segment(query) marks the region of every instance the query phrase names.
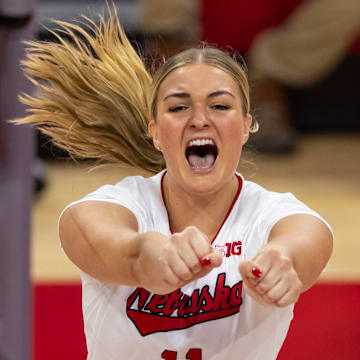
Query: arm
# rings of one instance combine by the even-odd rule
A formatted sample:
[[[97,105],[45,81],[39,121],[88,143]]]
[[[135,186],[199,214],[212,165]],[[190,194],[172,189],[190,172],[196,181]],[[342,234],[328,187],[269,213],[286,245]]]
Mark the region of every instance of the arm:
[[[240,271],[243,277],[245,287],[250,295],[257,301],[265,305],[286,306],[296,302],[300,294],[311,287],[318,278],[329,259],[332,251],[333,237],[328,227],[319,219],[310,215],[293,215],[282,219],[274,225],[269,236],[268,242],[252,260],[243,262],[240,266]],[[257,268],[263,273],[258,279],[252,272],[253,267]]]
[[[61,217],[59,227],[60,239],[65,252],[72,262],[91,276],[101,281],[126,285],[143,287],[150,291],[158,293],[168,293],[196,279],[205,275],[221,263],[221,257],[212,248],[208,239],[195,228],[187,228],[181,233],[175,234],[170,238],[158,233],[150,232],[141,234],[136,231],[138,226],[135,216],[126,208],[116,204],[97,201],[87,201],[68,208]],[[201,267],[200,262],[203,257],[211,257],[211,266]]]

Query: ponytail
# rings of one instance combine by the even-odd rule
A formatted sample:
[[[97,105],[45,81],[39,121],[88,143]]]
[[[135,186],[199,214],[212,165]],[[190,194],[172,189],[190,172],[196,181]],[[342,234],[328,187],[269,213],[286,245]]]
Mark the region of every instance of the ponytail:
[[[59,42],[28,42],[27,57],[22,63],[26,75],[39,89],[34,95],[24,94],[19,99],[30,107],[28,117],[14,121],[19,124],[33,124],[42,132],[51,137],[54,143],[74,157],[98,159],[101,163],[129,165],[154,173],[164,168],[164,161],[161,153],[156,150],[148,133],[148,124],[151,117],[150,103],[152,78],[145,68],[144,64],[127,38],[114,11],[106,21],[102,15],[98,25],[85,17],[87,30],[78,25],[60,21],[53,21],[60,27],[52,32]],[[71,40],[66,40],[62,35]]]

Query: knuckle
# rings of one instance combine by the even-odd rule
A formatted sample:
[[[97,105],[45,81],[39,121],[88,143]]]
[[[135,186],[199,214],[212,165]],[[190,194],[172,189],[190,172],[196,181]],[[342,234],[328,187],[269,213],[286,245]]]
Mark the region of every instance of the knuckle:
[[[176,285],[180,282],[178,280],[173,277],[168,276],[164,278],[164,283],[170,286],[178,286]]]
[[[171,270],[169,266],[165,266],[163,272],[163,282],[167,285],[173,287],[177,287],[180,281],[180,280],[176,274]]]
[[[171,239],[172,243],[174,243],[178,242],[181,238],[181,236],[182,238],[181,233],[175,233],[171,235]]]
[[[181,280],[177,275],[170,273],[165,276],[164,281],[167,285],[169,285],[173,287],[175,286],[176,288],[181,282]]]
[[[189,235],[193,235],[197,233],[198,231],[196,227],[194,226],[190,226],[184,229],[184,233],[188,233]]]
[[[292,266],[292,261],[288,258],[283,258],[281,262],[281,265],[280,266],[282,270],[287,270],[291,268]]]
[[[161,268],[163,268],[167,266],[168,266],[168,262],[166,257],[163,256],[159,258],[158,261],[159,264]]]
[[[193,273],[197,273],[201,270],[201,266],[199,262],[199,261],[194,262],[196,261],[192,262],[189,266],[191,270]]]
[[[278,249],[277,249],[272,248],[268,250],[268,256],[273,257],[271,258],[276,258],[280,257],[280,253]]]
[[[258,292],[261,294],[265,294],[267,292],[268,288],[267,286],[264,282],[260,282],[256,287]]]
[[[265,296],[266,300],[270,303],[273,303],[277,301],[278,299],[278,297],[272,294],[266,294]]]
[[[181,271],[178,275],[180,278],[181,279],[185,281],[190,280],[192,278],[192,274],[188,271],[183,271],[185,270]]]
[[[297,285],[297,289],[300,294],[302,287],[303,289],[303,285],[302,280],[301,282],[298,278]]]
[[[291,304],[289,301],[287,301],[281,299],[277,301],[276,301],[275,305],[278,307],[285,307]]]

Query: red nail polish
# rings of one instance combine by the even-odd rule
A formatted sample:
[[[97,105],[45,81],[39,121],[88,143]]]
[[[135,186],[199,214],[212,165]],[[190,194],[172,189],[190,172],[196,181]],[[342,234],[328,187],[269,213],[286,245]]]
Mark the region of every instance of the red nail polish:
[[[201,260],[201,264],[202,266],[206,266],[211,264],[211,262],[210,258],[207,257]]]
[[[261,270],[255,267],[253,268],[252,269],[252,273],[255,277],[259,278],[263,275],[262,274]]]

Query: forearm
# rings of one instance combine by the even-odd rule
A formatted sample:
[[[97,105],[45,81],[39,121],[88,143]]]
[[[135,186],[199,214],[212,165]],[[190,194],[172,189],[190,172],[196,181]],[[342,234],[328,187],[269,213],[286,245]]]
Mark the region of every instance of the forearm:
[[[139,233],[137,229],[138,225],[135,216],[127,209],[121,206],[104,202],[89,201],[72,207],[66,210],[60,220],[60,236],[63,248],[72,262],[89,275],[103,282],[140,287],[159,294],[166,294],[198,278],[203,277],[222,262],[221,255],[213,249],[207,237],[194,227],[188,227],[180,233],[175,234],[170,238],[158,232]],[[202,266],[200,261],[204,258],[208,258],[210,263],[206,266]]]
[[[87,209],[80,209],[77,205],[66,210],[61,219],[59,228],[60,232],[60,238],[63,249],[71,261],[84,272],[97,279],[104,282],[136,286],[138,285],[137,280],[132,271],[133,264],[138,255],[140,244],[145,235],[138,234],[136,220],[132,219],[131,214],[127,214],[125,210],[121,209],[122,212],[121,217],[128,217],[127,221],[130,223],[130,227],[125,229],[120,226],[117,212],[120,208],[116,205],[107,205],[105,210],[100,203],[90,204],[85,205]]]
[[[328,227],[319,219],[310,215],[293,215],[281,220],[275,225],[270,234],[268,244],[265,246],[270,249],[276,249],[285,257],[289,258],[303,285],[302,292],[311,287],[317,279],[328,262],[332,251],[333,243],[333,239],[332,234]]]

